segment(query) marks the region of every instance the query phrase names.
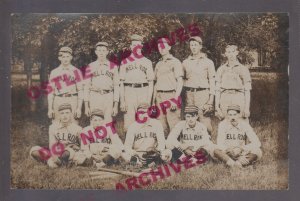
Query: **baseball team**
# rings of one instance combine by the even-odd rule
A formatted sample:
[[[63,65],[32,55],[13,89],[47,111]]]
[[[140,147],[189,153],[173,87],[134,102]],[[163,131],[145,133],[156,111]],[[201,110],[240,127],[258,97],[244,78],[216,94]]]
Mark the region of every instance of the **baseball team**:
[[[227,166],[242,168],[252,164],[261,158],[262,154],[260,140],[249,123],[250,107],[251,76],[248,68],[240,63],[237,57],[239,53],[237,45],[227,45],[224,54],[227,59],[226,63],[219,67],[216,72],[214,64],[202,50],[202,38],[198,36],[191,36],[188,41],[191,53],[183,62],[176,58],[170,53],[171,47],[169,38],[161,38],[157,41],[158,49],[161,57],[154,69],[151,61],[145,57],[127,62],[122,62],[118,68],[111,68],[107,57],[109,53],[109,44],[105,42],[98,42],[95,47],[96,60],[88,65],[92,76],[80,82],[74,77],[74,72],[77,68],[72,65],[72,49],[68,47],[63,47],[59,50],[58,57],[61,64],[50,73],[50,79],[60,78],[76,83],[68,86],[59,86],[54,82],[48,84],[55,90],[48,94],[48,117],[52,119],[52,123],[49,128],[49,148],[59,143],[64,145],[60,154],[53,154],[45,160],[40,146],[33,146],[30,151],[30,157],[53,168],[72,165],[103,167],[123,163],[128,163],[142,167],[149,167],[179,160],[185,157],[194,158],[199,152],[203,153],[213,161],[223,161]],[[103,130],[97,128],[108,122],[112,122],[119,112],[119,108],[124,115],[124,130],[125,142],[121,140],[118,133],[114,133],[111,129],[107,129],[104,138],[99,136],[103,135]],[[184,93],[184,100],[181,108],[171,101],[169,105],[163,105],[165,113],[158,116],[152,111],[154,118],[145,118],[149,113],[150,106],[172,99],[178,100]],[[212,143],[211,136],[212,128],[211,119],[214,114],[221,120],[218,125],[216,143]],[[143,45],[143,37],[134,33],[131,37],[130,50]],[[78,120],[81,116],[82,105],[84,105],[84,114],[90,118],[90,125],[82,129],[78,124]],[[88,133],[90,139],[83,143],[80,136],[84,133]],[[145,121],[136,121],[138,112],[139,119],[144,119]],[[142,56],[142,51],[137,53]]]

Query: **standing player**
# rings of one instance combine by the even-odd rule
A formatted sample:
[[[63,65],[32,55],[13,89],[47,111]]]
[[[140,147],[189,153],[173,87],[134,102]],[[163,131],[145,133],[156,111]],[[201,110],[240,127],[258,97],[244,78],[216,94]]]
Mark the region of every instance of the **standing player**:
[[[58,167],[63,164],[66,164],[70,162],[79,165],[83,164],[85,162],[85,158],[82,152],[80,152],[80,145],[79,136],[81,132],[82,128],[73,122],[72,121],[72,108],[71,104],[65,103],[58,107],[59,117],[58,116],[59,121],[55,121],[50,125],[49,130],[49,147],[51,150],[51,157],[44,152],[46,150],[39,146],[35,146],[31,148],[30,152],[30,156],[38,161],[46,161],[50,168],[54,168]],[[53,147],[56,147],[60,150],[53,150]],[[54,153],[59,152],[60,154]]]
[[[233,45],[227,45],[225,51],[225,55],[228,61],[217,70],[216,79],[216,106],[215,104],[216,111],[216,115],[223,119],[225,114],[226,116],[228,106],[233,105],[239,105],[241,110],[242,116],[247,119],[250,115],[250,90],[252,89],[251,84],[251,79],[249,69],[238,61],[237,57],[239,53],[237,46]]]
[[[110,64],[107,59],[108,51],[108,44],[105,42],[97,42],[96,47],[95,53],[97,56],[97,60],[89,64],[92,76],[85,81],[84,91],[85,113],[88,117],[90,115],[90,111],[97,109],[101,109],[104,113],[104,117],[106,122],[112,122],[112,116],[116,116],[118,112],[119,92],[119,83],[118,68],[110,68]]]
[[[185,116],[185,120],[178,123],[176,125],[172,130],[168,137],[167,142],[167,148],[172,150],[172,161],[176,161],[184,156],[188,156],[198,158],[200,155],[200,158],[204,156],[208,156],[208,154],[213,155],[214,148],[214,144],[210,141],[210,137],[204,124],[197,121],[198,117],[198,107],[194,106],[195,105],[185,106],[184,114]]]
[[[125,112],[124,119],[124,127],[125,133],[128,128],[135,120],[135,116],[137,109],[138,105],[143,102],[150,104],[151,102],[153,91],[153,83],[154,75],[153,71],[152,62],[141,54],[142,44],[143,37],[135,34],[131,36],[131,43],[130,47],[132,52],[130,56],[122,61],[122,65],[120,67],[120,75],[121,89],[120,94],[121,98],[120,103],[121,111]]]
[[[149,106],[149,103],[142,103],[138,106],[137,113],[137,121],[131,124],[127,132],[125,142],[124,144],[126,153],[130,156],[126,158],[131,158],[131,162],[133,161],[139,164],[147,165],[151,166],[153,164],[159,164],[165,161],[169,161],[171,158],[171,152],[165,149],[165,141],[162,124],[158,120],[146,117]]]
[[[112,133],[111,129],[107,129],[103,130],[99,128],[105,124],[104,119],[104,114],[100,109],[96,109],[91,112],[90,121],[90,125],[84,128],[82,132],[84,134],[88,134],[92,133],[92,137],[88,140],[81,143],[81,150],[84,152],[88,159],[92,159],[99,165],[97,166],[110,165],[114,164],[117,160],[124,152],[124,147],[122,142],[117,133]]]
[[[214,107],[213,107],[215,91],[215,68],[214,64],[212,60],[208,59],[205,53],[201,52],[202,46],[202,39],[198,36],[194,36],[189,39],[190,49],[192,54],[187,59],[183,61],[183,66],[185,73],[185,79],[184,88],[186,92],[186,105],[196,105],[199,109],[199,117],[200,121],[205,125],[210,133],[212,132],[211,120],[210,115],[213,113]]]
[[[165,101],[168,101],[173,98],[177,100],[182,98],[180,96],[182,90],[183,84],[183,79],[182,81],[183,73],[183,68],[181,62],[170,53],[171,46],[168,44],[169,40],[165,38],[158,39],[158,49],[162,57],[160,61],[156,64],[155,71],[155,77],[156,83],[154,89],[154,98],[156,103],[159,104]],[[159,115],[159,118],[163,126],[166,138],[169,132],[180,120],[180,115],[181,111],[177,107],[176,105],[172,103],[172,106],[166,110],[166,115]]]
[[[60,60],[61,64],[56,68],[51,71],[49,80],[51,81],[50,84],[54,92],[48,94],[48,117],[52,119],[53,117],[56,121],[58,118],[58,107],[63,104],[67,103],[71,104],[72,108],[72,112],[74,116],[73,118],[81,118],[81,111],[83,100],[83,86],[80,80],[79,70],[71,64],[72,56],[72,49],[68,47],[62,47],[59,51],[59,55],[58,59]]]
[[[240,105],[230,105],[227,110],[227,118],[220,122],[218,129],[217,144],[217,148],[214,152],[214,156],[231,167],[236,166],[241,167],[253,164],[257,160],[261,158],[262,152],[260,148],[261,144],[259,139],[254,131],[247,121],[241,120],[240,113]],[[245,143],[250,140],[250,143]]]

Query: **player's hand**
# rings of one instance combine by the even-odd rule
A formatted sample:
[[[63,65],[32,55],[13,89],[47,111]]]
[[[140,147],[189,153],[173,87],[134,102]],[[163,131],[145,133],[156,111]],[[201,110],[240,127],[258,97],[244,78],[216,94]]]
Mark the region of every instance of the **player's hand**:
[[[188,156],[192,156],[196,153],[191,150],[192,149],[187,149],[183,151],[185,152],[184,153]]]
[[[121,101],[120,108],[122,112],[126,112],[127,111],[127,107],[125,103],[125,101]]]
[[[118,105],[116,102],[113,107],[112,116],[116,116],[118,113]]]
[[[247,157],[243,155],[239,157],[238,161],[244,166],[249,164],[249,160],[246,158]]]
[[[219,107],[216,107],[215,115],[218,119],[222,120],[224,117],[224,115]]]
[[[48,117],[51,119],[55,118],[54,117],[54,113],[52,109],[49,109],[48,112]]]
[[[102,151],[103,152],[108,152],[109,151],[109,147],[105,146]]]
[[[72,144],[74,145],[70,145],[70,147],[76,151],[79,151],[80,149],[80,147],[76,145]]]
[[[243,117],[248,118],[250,117],[250,113],[249,109],[245,109],[243,113]]]
[[[89,117],[90,115],[90,108],[89,107],[85,107],[85,115]]]
[[[77,108],[77,109],[74,115],[76,116],[74,117],[79,119],[81,116],[81,108]]]

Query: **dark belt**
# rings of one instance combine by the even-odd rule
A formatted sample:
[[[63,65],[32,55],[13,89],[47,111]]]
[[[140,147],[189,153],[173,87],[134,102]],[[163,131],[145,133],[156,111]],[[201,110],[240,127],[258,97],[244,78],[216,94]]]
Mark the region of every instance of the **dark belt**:
[[[91,89],[89,90],[97,93],[100,93],[101,95],[109,93],[113,91],[114,90],[99,90],[95,89]]]
[[[176,91],[174,90],[157,90],[157,92],[166,93],[171,93]]]
[[[245,92],[241,89],[226,89],[222,88],[221,91],[222,94],[224,92],[229,93],[236,93]]]
[[[68,97],[77,96],[78,94],[79,93],[70,94],[67,93],[63,94],[59,94],[55,96],[64,97]]]
[[[185,87],[186,92],[187,91],[189,91],[193,92],[206,90],[208,88],[195,88],[189,87]]]
[[[138,88],[145,87],[149,85],[148,83],[139,83],[141,84],[137,83],[124,83],[124,86],[129,86],[134,88]]]

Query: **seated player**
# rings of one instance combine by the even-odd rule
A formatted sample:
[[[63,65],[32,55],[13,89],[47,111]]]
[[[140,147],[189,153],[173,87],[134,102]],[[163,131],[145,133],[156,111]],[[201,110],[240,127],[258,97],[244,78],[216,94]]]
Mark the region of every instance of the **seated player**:
[[[193,105],[185,106],[184,114],[185,120],[178,122],[169,135],[167,141],[167,148],[172,150],[172,162],[183,159],[187,157],[190,157],[194,159],[200,159],[208,156],[213,154],[213,150],[215,146],[210,140],[210,137],[207,130],[206,126],[201,122],[197,121],[198,117],[198,107]]]
[[[141,103],[137,109],[136,117],[136,121],[129,126],[124,144],[126,153],[129,155],[130,161],[126,161],[142,166],[152,167],[161,163],[170,161],[171,157],[171,152],[165,148],[165,141],[163,128],[161,123],[159,120],[153,119],[148,117],[147,112],[149,107],[149,103]]]
[[[122,154],[122,149],[124,153],[124,147],[122,142],[117,133],[112,133],[112,129],[107,129],[103,126],[104,124],[104,112],[98,109],[94,109],[91,113],[90,120],[90,125],[84,128],[81,137],[81,149],[85,154],[88,160],[93,160],[97,167],[100,167],[106,165],[111,165],[115,163],[119,158]],[[82,135],[86,135],[90,137],[89,140],[84,140]]]
[[[248,122],[242,120],[240,106],[236,105],[228,106],[227,113],[227,118],[220,122],[218,129],[217,143],[217,147],[214,152],[215,157],[225,163],[230,167],[242,167],[253,164],[257,160],[261,158],[262,152],[260,148],[261,144],[259,139]],[[247,144],[248,140],[251,142]]]
[[[82,128],[73,122],[72,121],[73,116],[72,115],[72,108],[70,103],[64,103],[58,107],[59,120],[57,123],[56,121],[52,123],[49,128],[49,149],[51,149],[51,152],[47,149],[37,146],[32,147],[30,151],[30,156],[35,160],[47,163],[51,168],[55,168],[67,163],[78,165],[83,164],[85,160],[84,156],[80,151],[80,145],[79,136],[81,132]]]

